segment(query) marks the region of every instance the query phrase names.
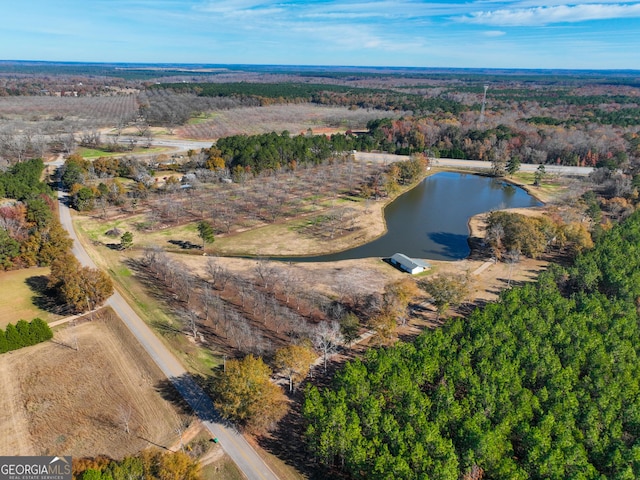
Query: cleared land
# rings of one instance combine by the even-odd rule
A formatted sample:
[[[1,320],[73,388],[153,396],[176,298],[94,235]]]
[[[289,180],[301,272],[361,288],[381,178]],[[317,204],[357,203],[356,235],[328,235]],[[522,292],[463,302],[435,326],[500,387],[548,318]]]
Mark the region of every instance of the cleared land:
[[[37,317],[49,322],[56,320],[62,317],[39,307],[44,305],[47,301],[39,292],[46,284],[49,273],[49,267],[39,267],[0,273],[0,328],[4,328],[9,323],[15,323],[22,319],[29,321]]]
[[[272,105],[268,106],[235,108],[210,112],[208,116],[194,119],[190,124],[176,129],[176,134],[184,138],[201,139],[214,139],[232,135],[243,134],[251,135],[264,133],[288,131],[293,134],[303,133],[310,129],[316,134],[340,131],[363,129],[370,120],[381,118],[396,117],[402,115],[380,110],[352,109],[345,107],[328,107],[309,104],[289,105]]]
[[[179,412],[166,397],[171,397],[171,390],[166,388],[162,374],[144,352],[119,319],[109,311],[102,311],[95,320],[57,331],[52,341],[0,356],[0,382],[3,386],[3,393],[0,397],[0,429],[3,433],[0,448],[0,455],[54,454],[58,455],[89,456],[105,454],[115,459],[153,445],[165,447],[175,444],[177,437],[175,430],[182,420]],[[79,350],[69,347],[77,342]],[[131,433],[125,433],[127,422]]]

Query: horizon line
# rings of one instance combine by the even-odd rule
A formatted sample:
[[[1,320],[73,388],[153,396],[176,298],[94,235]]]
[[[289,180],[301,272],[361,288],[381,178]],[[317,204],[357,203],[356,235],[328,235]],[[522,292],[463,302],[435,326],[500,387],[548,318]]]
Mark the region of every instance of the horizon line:
[[[194,62],[143,62],[121,61],[45,60],[22,59],[0,59],[0,65],[12,64],[43,64],[62,65],[66,64],[83,65],[124,66],[134,67],[138,66],[191,67],[257,67],[266,68],[270,67],[285,68],[300,68],[309,69],[313,68],[330,69],[374,69],[397,70],[420,70],[443,71],[451,70],[468,71],[498,71],[521,72],[580,72],[619,73],[640,74],[640,69],[584,68],[580,69],[544,67],[539,68],[525,67],[461,67],[411,66],[363,65],[310,64],[244,63],[216,63]]]

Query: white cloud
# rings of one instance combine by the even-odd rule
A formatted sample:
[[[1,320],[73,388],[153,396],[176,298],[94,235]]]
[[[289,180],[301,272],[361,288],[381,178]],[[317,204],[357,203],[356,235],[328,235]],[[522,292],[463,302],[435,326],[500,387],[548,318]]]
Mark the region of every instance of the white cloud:
[[[640,17],[640,3],[628,4],[600,4],[541,6],[529,8],[501,9],[490,11],[479,11],[460,17],[454,18],[457,22],[475,24],[499,26],[540,26],[558,23],[573,23],[592,20],[602,20],[618,18],[635,18]]]
[[[491,31],[486,31],[482,33],[484,36],[489,37],[497,37],[502,36],[506,34],[506,32],[498,30],[489,30]]]

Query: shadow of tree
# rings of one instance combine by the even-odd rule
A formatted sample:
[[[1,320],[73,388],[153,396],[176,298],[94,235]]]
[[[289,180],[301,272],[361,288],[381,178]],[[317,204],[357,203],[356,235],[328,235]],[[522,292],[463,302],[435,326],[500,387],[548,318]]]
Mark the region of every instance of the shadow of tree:
[[[190,415],[193,414],[193,410],[189,404],[177,390],[173,382],[169,379],[164,379],[155,385],[156,391],[160,394],[163,399],[175,406],[180,414]]]
[[[202,249],[202,245],[198,245],[193,243],[189,241],[177,240],[168,240],[168,244],[169,243],[173,245],[179,246],[183,249]]]
[[[40,309],[49,312],[57,314],[64,314],[65,312],[66,305],[60,302],[56,294],[55,290],[48,287],[49,278],[45,275],[36,275],[25,279],[25,282],[34,294],[31,298],[32,303]]]

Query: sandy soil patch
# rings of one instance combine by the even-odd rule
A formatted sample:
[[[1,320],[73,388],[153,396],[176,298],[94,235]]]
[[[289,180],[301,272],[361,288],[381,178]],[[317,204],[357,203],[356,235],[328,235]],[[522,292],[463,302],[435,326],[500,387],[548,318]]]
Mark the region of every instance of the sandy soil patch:
[[[134,453],[153,444],[159,446],[170,446],[176,439],[174,429],[178,422],[178,412],[157,390],[163,380],[162,374],[142,350],[117,317],[111,315],[104,319],[78,325],[73,330],[65,329],[58,331],[52,341],[0,356],[0,384],[4,385],[0,402],[0,425],[4,439],[0,446],[0,454],[7,455],[48,454],[82,456],[108,455],[115,458]],[[130,409],[129,421],[130,435],[125,432],[124,423]],[[66,344],[74,344],[73,335],[77,339],[79,351],[72,349]]]

